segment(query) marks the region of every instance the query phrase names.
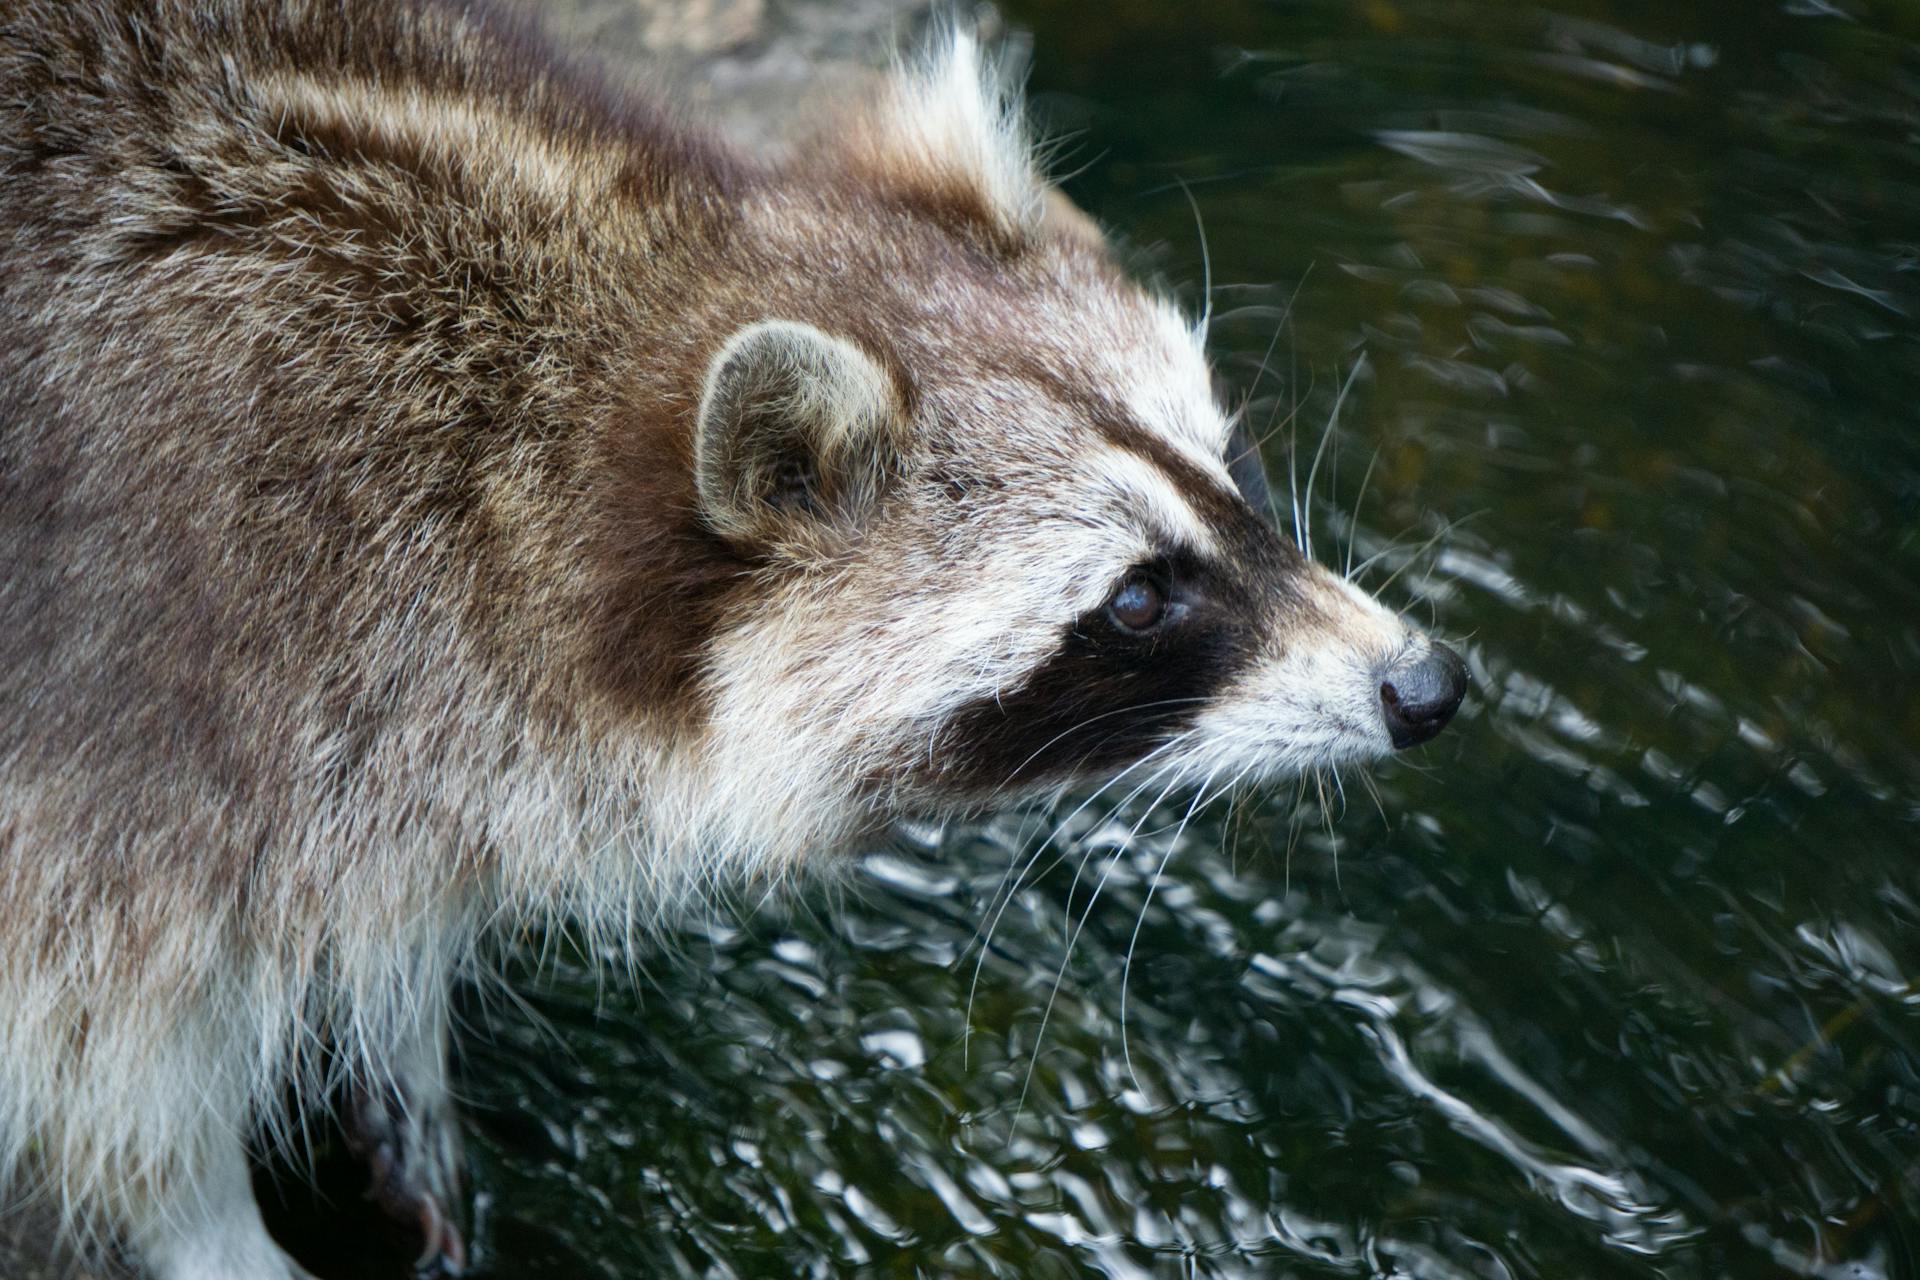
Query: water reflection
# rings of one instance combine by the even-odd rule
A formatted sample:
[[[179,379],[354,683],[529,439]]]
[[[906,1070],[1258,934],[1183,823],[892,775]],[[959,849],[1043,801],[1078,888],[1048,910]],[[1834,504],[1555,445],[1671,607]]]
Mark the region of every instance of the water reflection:
[[[1212,805],[1181,828],[1188,800],[1020,818],[868,862],[838,905],[703,927],[656,961],[638,997],[570,963],[469,1049],[467,1080],[481,1100],[486,1263],[496,1276],[1908,1276],[1920,1271],[1920,679],[1920,221],[1920,23],[1906,7],[1844,3],[1634,5],[1230,0],[1207,8],[1033,0],[1008,9],[1036,32],[1038,105],[1100,152],[1073,191],[1170,281],[1201,279],[1184,179],[1204,213],[1215,266],[1214,345],[1282,477],[1291,445],[1310,460],[1344,390],[1310,509],[1320,554],[1464,645],[1476,691],[1450,733],[1373,785]]]

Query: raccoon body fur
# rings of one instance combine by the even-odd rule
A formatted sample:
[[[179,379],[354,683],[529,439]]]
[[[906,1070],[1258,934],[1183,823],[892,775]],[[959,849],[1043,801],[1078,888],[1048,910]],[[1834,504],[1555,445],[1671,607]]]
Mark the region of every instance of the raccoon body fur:
[[[385,1102],[420,1160],[450,1165],[443,1084],[448,984],[501,927],[555,919],[636,937],[721,883],[776,882],[910,814],[980,811],[1140,763],[1195,785],[1372,758],[1436,732],[1459,702],[1459,661],[1282,538],[1236,489],[1199,334],[1052,203],[1011,99],[969,38],[956,33],[780,162],[758,160],[557,54],[511,13],[449,0],[0,0],[0,1187],[58,1197],[74,1234],[118,1249],[159,1280],[237,1280],[300,1274],[265,1234],[247,1182],[246,1143],[345,1081]]]

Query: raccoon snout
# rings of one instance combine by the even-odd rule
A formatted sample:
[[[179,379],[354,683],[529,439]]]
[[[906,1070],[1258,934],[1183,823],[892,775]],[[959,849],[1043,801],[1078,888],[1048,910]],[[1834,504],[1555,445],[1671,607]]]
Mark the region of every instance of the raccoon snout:
[[[1464,696],[1468,678],[1466,664],[1452,649],[1432,641],[1423,653],[1395,661],[1381,673],[1380,698],[1389,735],[1395,749],[1405,749],[1426,742],[1438,734],[1452,718]]]

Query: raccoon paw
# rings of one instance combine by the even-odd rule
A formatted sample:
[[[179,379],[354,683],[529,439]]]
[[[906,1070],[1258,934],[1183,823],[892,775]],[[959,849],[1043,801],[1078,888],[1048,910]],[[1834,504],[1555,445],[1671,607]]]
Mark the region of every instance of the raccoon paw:
[[[369,1170],[368,1198],[401,1229],[420,1241],[420,1251],[413,1264],[416,1280],[446,1280],[463,1275],[467,1261],[466,1243],[456,1215],[464,1199],[463,1151],[457,1118],[449,1101],[443,1097],[431,1102],[409,1098],[404,1084],[353,1089],[343,1123],[348,1146]]]

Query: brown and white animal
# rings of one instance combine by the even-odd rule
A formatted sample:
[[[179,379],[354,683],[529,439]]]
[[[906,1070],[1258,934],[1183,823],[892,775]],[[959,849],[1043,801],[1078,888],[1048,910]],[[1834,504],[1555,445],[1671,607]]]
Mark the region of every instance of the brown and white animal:
[[[1122,274],[1098,242],[1055,214],[1012,101],[959,34],[781,163],[756,161],[560,57],[511,16],[455,0],[0,0],[0,1183],[61,1196],[74,1232],[116,1245],[163,1280],[251,1280],[299,1273],[266,1235],[246,1181],[249,1138],[289,1123],[280,1101],[348,1086],[356,1130],[397,1155],[387,1191],[432,1219],[456,1160],[443,1088],[447,984],[500,923],[562,917],[638,934],[722,880],[773,880],[859,843],[898,815],[980,810],[1140,763],[1192,784],[1374,758],[1437,733],[1461,699],[1460,661],[1295,548],[1237,492],[1197,330]]]

